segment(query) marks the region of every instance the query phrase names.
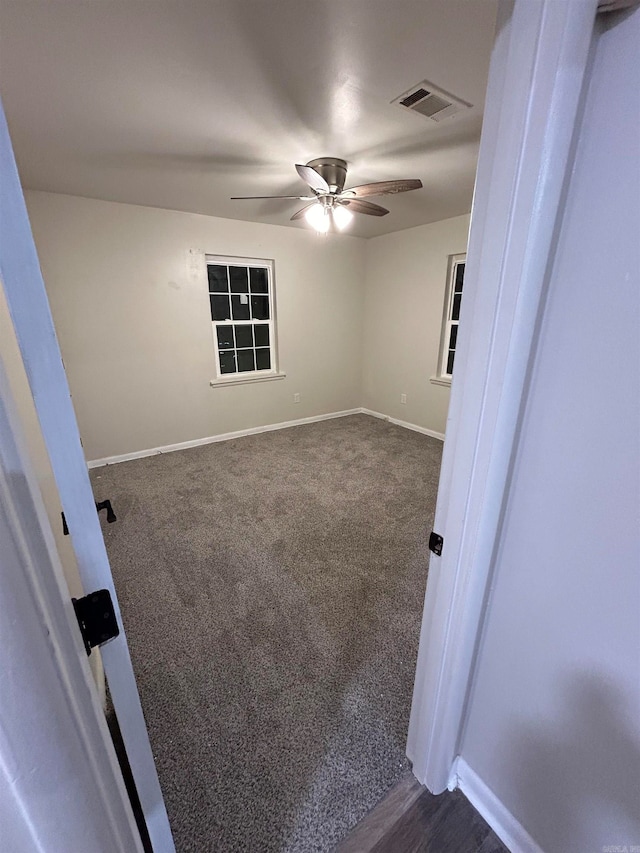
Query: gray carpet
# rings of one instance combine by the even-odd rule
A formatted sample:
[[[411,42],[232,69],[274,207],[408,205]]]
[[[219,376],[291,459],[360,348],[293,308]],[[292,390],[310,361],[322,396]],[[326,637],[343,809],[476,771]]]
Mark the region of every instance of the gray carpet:
[[[111,499],[119,521],[103,527],[146,720],[178,852],[330,851],[406,771],[405,744],[428,561],[427,540],[433,519],[442,443],[365,415],[356,415],[114,465],[91,471],[96,500]]]

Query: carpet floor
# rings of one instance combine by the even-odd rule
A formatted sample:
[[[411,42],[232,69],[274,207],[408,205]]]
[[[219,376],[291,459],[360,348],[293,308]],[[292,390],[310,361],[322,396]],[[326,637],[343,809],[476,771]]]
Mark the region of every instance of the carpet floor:
[[[96,500],[111,499],[118,519],[114,525],[102,524],[146,720],[178,853],[299,852],[331,850],[408,769],[405,746],[428,561],[427,541],[433,518],[442,447],[441,442],[365,415],[354,415],[94,469],[91,474]]]

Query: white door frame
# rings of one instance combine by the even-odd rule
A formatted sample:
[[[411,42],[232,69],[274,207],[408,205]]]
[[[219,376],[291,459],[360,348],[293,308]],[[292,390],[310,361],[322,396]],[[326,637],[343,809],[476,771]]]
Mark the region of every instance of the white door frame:
[[[76,556],[80,576],[85,593],[104,587],[110,591],[121,633],[101,649],[104,668],[148,831],[155,853],[175,853],[174,845],[141,707],[118,602],[94,500],[77,424],[12,149],[3,109],[0,105],[0,275],[41,429]]]
[[[555,246],[594,28],[598,0],[501,0],[487,95],[468,248],[461,321],[434,528],[444,539],[442,557],[431,556],[407,748],[416,777],[437,794],[455,783],[455,761],[460,749],[477,652],[490,595],[491,573],[504,506],[548,272]]]

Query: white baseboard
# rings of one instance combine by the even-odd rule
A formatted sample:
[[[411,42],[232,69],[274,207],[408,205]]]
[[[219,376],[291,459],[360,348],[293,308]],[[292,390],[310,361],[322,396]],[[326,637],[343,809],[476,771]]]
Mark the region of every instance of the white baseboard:
[[[453,777],[456,783],[453,787],[458,787],[512,853],[543,853],[542,849],[473,769],[467,764],[465,760],[459,757],[456,762]]]
[[[391,417],[375,411],[364,408],[359,408],[360,412],[380,419],[385,420],[392,424],[435,438],[443,442],[446,436],[442,433]]]
[[[87,464],[90,469],[160,454],[167,453],[256,434],[357,414],[365,414],[387,421],[391,423],[435,438],[444,441],[444,434],[440,433],[363,408],[355,408],[347,410],[256,427],[187,441],[169,445],[156,447],[139,451],[91,460]]]
[[[359,407],[349,410],[308,417],[290,421],[256,427],[178,443],[119,455],[92,460],[87,463],[90,469],[154,455],[172,452],[204,445],[271,431],[357,414],[363,412]]]

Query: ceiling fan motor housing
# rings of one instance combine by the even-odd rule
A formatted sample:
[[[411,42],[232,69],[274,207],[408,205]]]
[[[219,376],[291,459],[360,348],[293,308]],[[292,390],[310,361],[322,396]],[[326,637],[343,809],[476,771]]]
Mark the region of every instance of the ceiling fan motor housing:
[[[337,192],[341,192],[344,187],[347,171],[347,162],[341,158],[321,157],[309,161],[306,165],[312,168],[323,177],[329,186]]]

